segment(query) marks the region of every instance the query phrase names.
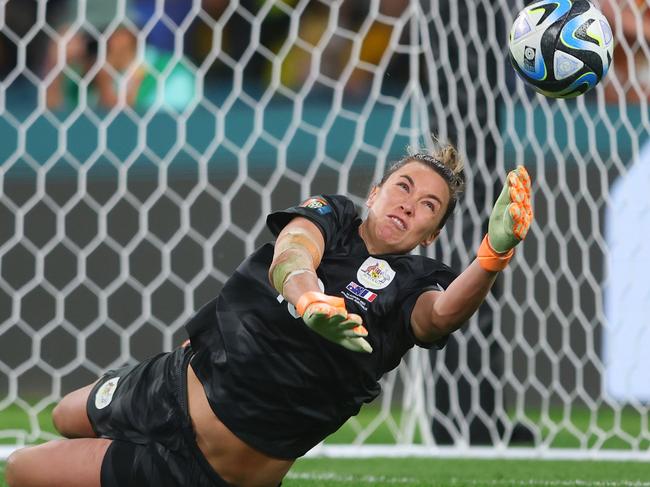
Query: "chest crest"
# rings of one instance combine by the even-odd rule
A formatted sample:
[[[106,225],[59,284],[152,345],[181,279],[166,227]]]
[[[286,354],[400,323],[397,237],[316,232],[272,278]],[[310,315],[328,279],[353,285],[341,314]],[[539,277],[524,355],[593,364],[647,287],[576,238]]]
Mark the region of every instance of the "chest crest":
[[[370,289],[383,289],[389,285],[395,276],[395,272],[386,261],[372,257],[368,257],[359,268],[357,272],[357,281],[363,286]]]

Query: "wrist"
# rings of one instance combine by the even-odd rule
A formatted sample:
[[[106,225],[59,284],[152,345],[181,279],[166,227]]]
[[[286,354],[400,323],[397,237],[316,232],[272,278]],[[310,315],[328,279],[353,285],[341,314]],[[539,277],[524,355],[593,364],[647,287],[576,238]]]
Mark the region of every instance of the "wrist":
[[[485,270],[491,272],[497,272],[503,270],[508,264],[514,254],[514,247],[505,252],[497,252],[490,243],[488,234],[486,234],[478,250],[477,258],[480,266]]]
[[[303,316],[305,311],[310,304],[320,301],[322,294],[319,292],[313,291],[309,291],[302,294],[296,302],[295,307],[299,315]]]
[[[316,272],[308,269],[299,269],[288,274],[282,287],[282,291],[281,295],[290,303],[295,304],[302,295],[310,291],[319,291],[318,278]]]

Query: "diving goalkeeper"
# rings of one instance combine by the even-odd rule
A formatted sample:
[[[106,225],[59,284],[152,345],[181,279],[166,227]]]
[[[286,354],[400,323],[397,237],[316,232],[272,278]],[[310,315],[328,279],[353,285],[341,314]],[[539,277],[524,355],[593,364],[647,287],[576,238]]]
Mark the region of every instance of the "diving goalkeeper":
[[[202,486],[278,487],[295,460],[323,440],[380,393],[379,378],[398,365],[403,355],[414,346],[443,348],[448,336],[476,311],[500,272],[507,266],[517,244],[524,238],[532,221],[530,178],[522,165],[509,174],[491,215],[488,232],[474,261],[459,276],[437,260],[408,254],[419,245],[429,245],[436,239],[455,206],[463,184],[462,164],[452,146],[439,147],[434,154],[416,153],[393,164],[367,197],[368,217],[360,220],[352,202],[343,196],[316,196],[295,207],[270,214],[266,223],[277,236],[275,244],[266,244],[245,259],[225,284],[220,294],[196,313],[186,325],[191,344],[131,366],[108,372],[98,382],[64,396],[53,412],[53,422],[65,439],[19,450],[10,457],[6,472],[9,487],[82,487]]]

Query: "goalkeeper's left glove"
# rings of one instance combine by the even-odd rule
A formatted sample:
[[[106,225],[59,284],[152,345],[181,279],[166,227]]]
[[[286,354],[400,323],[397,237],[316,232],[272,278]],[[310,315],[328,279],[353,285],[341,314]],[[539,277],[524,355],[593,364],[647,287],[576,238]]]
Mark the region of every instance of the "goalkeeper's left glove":
[[[514,248],[520,241],[524,239],[532,222],[533,214],[531,203],[531,179],[524,166],[518,166],[516,170],[509,172],[502,191],[495,204],[490,217],[488,231],[479,249],[478,256],[479,263],[486,271],[499,271],[505,268],[514,253]]]
[[[372,347],[363,337],[367,336],[368,332],[362,324],[361,316],[346,311],[344,298],[331,296],[318,292],[311,291],[303,294],[296,304],[296,308],[303,320],[311,329],[325,338],[352,351],[359,352],[372,353]]]

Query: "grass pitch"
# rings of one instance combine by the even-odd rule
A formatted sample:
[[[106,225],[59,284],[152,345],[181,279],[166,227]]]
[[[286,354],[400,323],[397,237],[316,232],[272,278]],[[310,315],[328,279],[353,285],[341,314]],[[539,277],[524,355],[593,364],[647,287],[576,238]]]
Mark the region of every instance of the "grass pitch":
[[[650,465],[645,463],[629,462],[530,461],[510,460],[487,460],[385,459],[378,458],[361,460],[347,459],[304,459],[298,461],[283,483],[283,487],[393,487],[397,486],[412,487],[600,487],[650,487]],[[4,480],[4,463],[0,463],[0,487],[6,487]]]
[[[283,483],[283,487],[361,487],[368,486],[385,487],[394,486],[417,487],[618,487],[650,487],[650,463],[646,462],[510,460],[446,459],[408,458],[340,459],[328,459],[306,458],[297,462]],[[54,432],[50,418],[51,407],[46,407],[30,419],[25,411],[16,407],[10,407],[0,412],[0,429],[30,430],[30,425],[39,424],[41,431]],[[635,437],[642,431],[637,414],[627,414],[623,416],[622,429]],[[350,443],[354,437],[354,431],[347,425],[327,440],[328,444],[341,443]],[[576,439],[566,432],[561,432],[554,437],[553,447],[576,447]],[[393,443],[394,439],[386,428],[382,426],[370,439],[370,443]],[[366,426],[377,412],[365,409],[357,418],[361,426]],[[6,487],[4,480],[4,463],[0,462],[0,487]],[[573,422],[580,428],[590,417],[586,414]],[[599,420],[605,428],[613,418],[601,414]],[[619,441],[605,444],[605,448],[626,448]],[[0,443],[15,443],[15,439],[3,438]]]
[[[525,461],[520,460],[424,459],[378,459],[307,459],[299,460],[283,483],[283,487],[354,487],[371,486],[380,487],[397,486],[420,487],[481,487],[485,486],[502,487],[616,487],[621,486],[650,487],[650,464],[633,462]]]

